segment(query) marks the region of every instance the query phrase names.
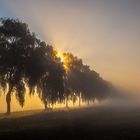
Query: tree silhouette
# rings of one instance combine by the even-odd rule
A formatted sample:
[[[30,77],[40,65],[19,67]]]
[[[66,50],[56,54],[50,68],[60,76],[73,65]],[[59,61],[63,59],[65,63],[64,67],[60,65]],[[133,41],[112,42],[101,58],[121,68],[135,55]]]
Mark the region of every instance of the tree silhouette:
[[[100,75],[93,70],[91,70],[89,66],[83,64],[82,60],[75,56],[70,53],[63,53],[63,57],[65,58],[65,62],[61,62],[61,60],[56,54],[52,46],[48,45],[44,42],[38,39],[35,34],[30,32],[27,24],[15,19],[0,19],[0,86],[5,92],[8,88],[6,95],[7,109],[7,114],[9,114],[11,110],[10,107],[11,97],[11,93],[15,93],[16,97],[22,107],[24,104],[24,99],[26,88],[26,84],[29,88],[30,94],[34,93],[36,88],[39,96],[44,104],[46,110],[51,103],[52,106],[57,102],[61,103],[66,101],[66,106],[68,109],[68,101],[70,96],[72,101],[73,99],[73,104],[79,96],[79,107],[81,102],[81,99],[88,102],[96,98],[100,100],[109,96],[110,83],[109,83],[101,78]]]
[[[81,103],[81,99],[85,101],[94,101],[95,98],[101,100],[99,99],[104,99],[104,98],[109,96],[110,83],[106,81],[105,81],[101,78],[99,74],[92,70],[90,68],[88,65],[84,65],[81,59],[78,58],[74,56],[70,53],[64,53],[64,57],[68,57],[65,60],[70,62],[66,62],[66,67],[68,67],[67,76],[69,87],[70,87],[73,94],[71,95],[73,96],[77,95],[79,99],[79,107]]]
[[[58,61],[54,55],[54,52],[52,46],[47,45],[43,42],[36,38],[35,34],[30,32],[28,28],[27,24],[23,23],[18,20],[10,19],[1,19],[0,34],[0,84],[3,89],[7,88],[8,86],[8,90],[6,95],[7,109],[7,114],[11,113],[10,112],[11,93],[15,91],[17,99],[22,107],[24,104],[25,85],[29,86],[30,92],[31,93],[33,93],[36,87],[38,91],[42,92],[42,98],[45,102],[44,96],[45,98],[46,92],[47,92],[52,102],[56,101],[57,97],[57,94],[59,94],[59,99],[62,95],[63,89],[63,65],[59,62]]]
[[[15,89],[16,93],[16,96],[21,106],[23,106],[24,102],[24,95],[25,91],[24,76],[25,65],[26,52],[27,46],[31,45],[31,43],[27,43],[27,41],[24,41],[32,37],[33,38],[35,37],[31,34],[30,33],[28,29],[27,24],[19,22],[18,20],[8,19],[1,19],[0,34],[0,76],[1,86],[4,88],[6,88],[8,83],[8,91],[6,95],[7,108],[7,112],[9,115],[10,111],[11,94]]]
[[[47,104],[51,103],[52,107],[57,101],[61,103],[64,99],[64,76],[65,72],[62,64],[59,60],[59,59],[54,56],[54,61],[53,61],[50,63],[48,75],[47,75],[43,77],[41,82],[42,84],[41,89],[43,89],[40,95],[41,98],[45,106],[45,110],[46,109],[48,108]]]

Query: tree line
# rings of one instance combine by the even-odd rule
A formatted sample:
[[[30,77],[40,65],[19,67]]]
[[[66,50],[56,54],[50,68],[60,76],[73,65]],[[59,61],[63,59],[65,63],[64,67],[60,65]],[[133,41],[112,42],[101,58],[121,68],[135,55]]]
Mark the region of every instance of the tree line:
[[[62,53],[65,60],[65,64],[57,54],[57,53],[52,46],[47,44],[36,37],[35,33],[31,32],[27,24],[17,19],[1,18],[0,21],[0,88],[5,92],[6,96],[7,110],[8,115],[11,111],[11,105],[10,107],[12,93],[14,93],[20,105],[24,106],[25,99],[24,99],[26,91],[27,86],[30,94],[34,94],[35,90],[44,104],[46,110],[50,104],[53,105],[57,102],[61,103],[66,101],[66,105],[68,108],[68,100],[76,101],[77,97],[79,97],[79,105],[81,100],[86,101],[92,101],[96,98],[100,100],[109,96],[111,87],[112,87],[110,83],[102,79],[98,73],[93,70],[91,70],[89,66],[83,64],[82,60],[70,53]]]

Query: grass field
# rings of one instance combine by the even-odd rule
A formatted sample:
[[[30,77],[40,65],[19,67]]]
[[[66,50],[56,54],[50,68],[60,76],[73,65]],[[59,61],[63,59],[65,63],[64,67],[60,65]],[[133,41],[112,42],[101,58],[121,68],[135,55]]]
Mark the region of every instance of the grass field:
[[[99,106],[97,107],[91,107],[72,110],[58,110],[46,112],[39,110],[35,111],[17,112],[8,117],[3,114],[0,115],[0,137],[3,138],[46,138],[51,139],[55,138],[64,139],[84,139],[107,140],[129,140],[140,139],[140,107],[132,107],[128,108],[128,107],[106,106]]]

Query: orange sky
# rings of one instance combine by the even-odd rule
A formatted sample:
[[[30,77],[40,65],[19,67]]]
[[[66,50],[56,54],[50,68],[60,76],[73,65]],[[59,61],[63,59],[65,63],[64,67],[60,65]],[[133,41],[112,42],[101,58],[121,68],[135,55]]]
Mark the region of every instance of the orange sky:
[[[79,57],[82,58],[85,63],[90,65],[92,69],[94,69],[101,74],[101,76],[107,80],[111,81],[115,84],[127,88],[140,89],[139,80],[140,82],[140,54],[139,56],[140,48],[140,15],[139,17],[140,9],[140,1],[136,0],[119,0],[115,1],[109,0],[73,0],[69,1],[61,0],[39,0],[26,0],[22,1],[14,0],[3,0],[1,3],[1,16],[17,17],[28,23],[31,29],[36,32],[39,37],[51,44],[57,49],[63,51],[68,51],[73,53]]]

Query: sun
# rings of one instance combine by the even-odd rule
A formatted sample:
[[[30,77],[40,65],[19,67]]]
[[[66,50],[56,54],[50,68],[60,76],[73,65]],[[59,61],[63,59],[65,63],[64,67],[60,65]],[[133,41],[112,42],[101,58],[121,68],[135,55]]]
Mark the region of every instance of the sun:
[[[57,51],[56,56],[59,57],[61,62],[65,63],[65,57],[63,52]]]
[[[62,52],[60,51],[56,51],[56,56],[61,59],[59,60],[63,63],[64,69],[65,67],[66,72],[68,72],[71,66],[73,61],[69,54],[67,53]]]

